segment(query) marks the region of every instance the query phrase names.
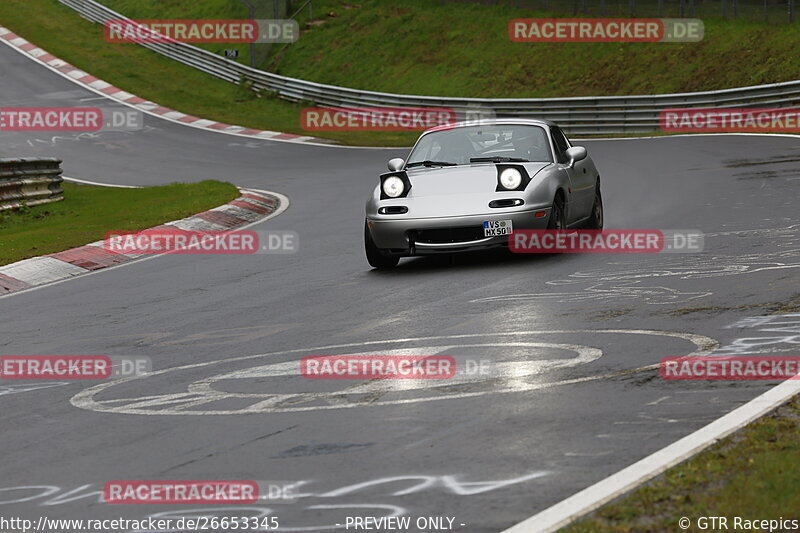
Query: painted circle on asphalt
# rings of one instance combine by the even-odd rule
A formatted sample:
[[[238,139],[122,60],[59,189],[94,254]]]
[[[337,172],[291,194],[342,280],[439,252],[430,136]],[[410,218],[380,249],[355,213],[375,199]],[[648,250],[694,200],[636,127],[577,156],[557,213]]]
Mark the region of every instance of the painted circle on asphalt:
[[[477,397],[490,394],[513,393],[616,377],[658,367],[653,365],[568,379],[553,380],[552,371],[581,367],[598,360],[604,355],[600,348],[578,344],[534,341],[525,338],[533,336],[576,334],[606,334],[641,335],[679,339],[687,342],[695,348],[689,355],[700,356],[709,354],[720,345],[713,339],[697,334],[652,330],[552,330],[407,338],[296,349],[222,359],[164,369],[141,376],[119,379],[85,389],[70,399],[73,405],[82,409],[123,414],[156,415],[227,415],[296,412],[407,404]],[[460,372],[450,379],[338,379],[320,380],[301,377],[299,359],[273,362],[269,359],[299,355],[303,356],[316,355],[449,355],[455,358]],[[142,396],[125,395],[143,380],[153,381],[164,377],[174,390],[176,380],[186,383],[185,390]],[[474,361],[489,360],[488,373],[474,371]],[[473,371],[465,372],[461,361],[473,360]],[[505,356],[507,360],[497,357],[498,350]]]

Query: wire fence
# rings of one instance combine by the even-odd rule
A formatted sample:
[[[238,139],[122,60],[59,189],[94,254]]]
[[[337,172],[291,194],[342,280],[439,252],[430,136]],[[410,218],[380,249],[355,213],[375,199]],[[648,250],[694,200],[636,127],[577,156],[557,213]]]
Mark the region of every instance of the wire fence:
[[[247,8],[248,18],[253,19],[284,19],[289,17],[291,8],[291,0],[229,0],[229,1],[242,4]],[[250,43],[249,48],[249,64],[254,67],[262,64],[270,54],[274,43]]]
[[[559,16],[634,17],[685,18],[736,18],[769,22],[795,22],[797,18],[796,11],[798,0],[440,0],[440,3],[473,3],[487,5],[500,5],[546,12]]]

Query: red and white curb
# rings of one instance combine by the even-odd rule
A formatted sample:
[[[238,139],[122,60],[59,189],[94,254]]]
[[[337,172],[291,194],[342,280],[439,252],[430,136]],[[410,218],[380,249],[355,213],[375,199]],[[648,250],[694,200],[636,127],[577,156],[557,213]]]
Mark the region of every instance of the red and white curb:
[[[0,41],[10,46],[25,55],[87,89],[138,110],[174,122],[197,128],[252,138],[297,143],[310,143],[330,145],[333,141],[307,136],[248,128],[214,121],[190,115],[162,106],[157,103],[144,99],[118,88],[75,67],[14,33],[7,28],[0,26]]]
[[[53,254],[22,260],[0,268],[0,297],[8,294],[62,281],[143,258],[144,254],[123,254],[109,251],[103,248],[104,241],[97,241],[87,245]],[[218,231],[239,229],[265,220],[283,212],[288,206],[288,199],[283,195],[250,189],[239,188],[241,196],[226,204],[183,219],[170,222],[150,229],[178,228],[183,230],[206,231]],[[156,257],[159,255],[145,254],[150,257]]]

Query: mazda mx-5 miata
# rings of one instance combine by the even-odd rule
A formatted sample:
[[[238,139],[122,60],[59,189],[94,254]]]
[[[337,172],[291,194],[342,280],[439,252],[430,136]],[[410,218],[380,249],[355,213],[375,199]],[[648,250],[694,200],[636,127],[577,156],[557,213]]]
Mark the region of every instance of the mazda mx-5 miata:
[[[527,119],[497,119],[490,122],[465,122],[436,127],[423,132],[405,161],[399,157],[388,161],[389,172],[381,175],[379,184],[367,201],[364,236],[367,261],[374,268],[393,268],[401,257],[508,246],[509,237],[515,230],[584,228],[603,229],[603,211],[599,172],[584,147],[573,146],[558,126],[548,121]]]

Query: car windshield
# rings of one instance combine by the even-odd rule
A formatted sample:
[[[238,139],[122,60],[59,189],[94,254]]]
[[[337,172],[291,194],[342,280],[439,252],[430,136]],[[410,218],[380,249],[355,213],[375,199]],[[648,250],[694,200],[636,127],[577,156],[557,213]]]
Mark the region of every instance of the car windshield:
[[[422,137],[410,155],[407,163],[407,167],[426,166],[444,166],[448,164],[468,164],[478,159],[486,162],[517,161],[553,162],[547,135],[542,126],[517,125],[483,125],[460,127],[431,132]]]

